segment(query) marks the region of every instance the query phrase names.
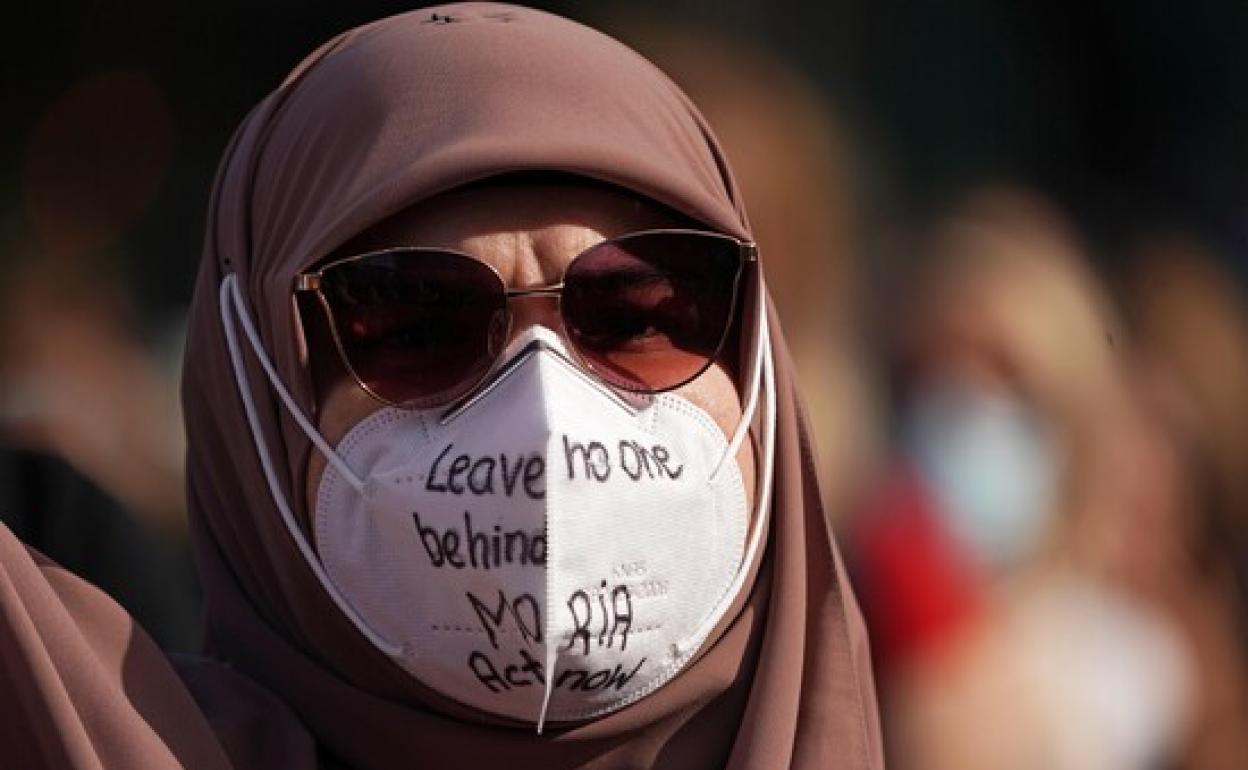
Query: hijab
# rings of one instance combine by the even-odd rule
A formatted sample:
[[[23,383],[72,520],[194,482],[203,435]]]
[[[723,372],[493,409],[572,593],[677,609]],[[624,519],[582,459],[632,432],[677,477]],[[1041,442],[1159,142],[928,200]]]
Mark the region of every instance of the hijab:
[[[623,187],[739,239],[751,237],[741,198],[711,130],[685,96],[654,65],[600,33],[553,15],[514,6],[472,2],[410,12],[345,32],[316,50],[247,116],[223,155],[210,205],[205,246],[190,317],[183,390],[188,440],[188,487],[192,540],[206,595],[206,659],[177,661],[176,672],[138,630],[119,643],[125,613],[0,535],[0,635],[15,636],[8,617],[26,611],[35,630],[15,640],[0,637],[0,676],[18,674],[27,716],[18,726],[39,767],[249,768],[347,767],[368,770],[398,766],[549,768],[880,768],[882,757],[865,630],[820,503],[813,453],[784,340],[773,330],[777,396],[773,506],[766,552],[756,575],[692,663],[671,682],[633,705],[592,721],[535,731],[489,717],[426,689],[363,638],[319,583],[274,506],[233,377],[217,299],[221,281],[234,273],[267,352],[302,410],[314,412],[311,377],[292,298],[294,276],[358,232],[439,192],[497,175],[528,170],[568,173]],[[277,400],[254,356],[247,355],[247,381],[284,492],[301,510],[309,442]],[[77,708],[80,691],[96,698]]]

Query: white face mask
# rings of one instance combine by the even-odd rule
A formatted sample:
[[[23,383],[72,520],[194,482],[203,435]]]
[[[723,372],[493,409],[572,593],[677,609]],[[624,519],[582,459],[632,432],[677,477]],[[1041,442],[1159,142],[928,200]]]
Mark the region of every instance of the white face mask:
[[[421,682],[444,695],[488,713],[535,723],[591,718],[622,707],[660,688],[689,662],[736,597],[759,547],[769,495],[774,407],[766,333],[762,329],[745,415],[730,443],[707,413],[673,393],[626,400],[572,364],[556,335],[537,326],[513,343],[485,387],[452,411],[381,408],[356,425],[333,450],[290,401],[258,342],[231,276],[222,286],[223,320],[250,420],[254,416],[228,311],[232,306],[279,395],[329,461],[313,505],[314,555],[290,515],[288,526],[332,596],[369,639]],[[763,463],[754,528],[735,454],[749,427],[764,367],[768,370]],[[288,509],[269,470],[269,460],[253,418],[252,428],[279,509]]]
[[[1011,567],[1026,559],[1046,535],[1060,479],[1060,458],[1053,439],[1043,419],[1023,402],[967,382],[951,379],[929,385],[913,399],[906,413],[903,436],[906,447],[939,499],[937,510],[947,522],[952,533],[980,565],[996,570]]]

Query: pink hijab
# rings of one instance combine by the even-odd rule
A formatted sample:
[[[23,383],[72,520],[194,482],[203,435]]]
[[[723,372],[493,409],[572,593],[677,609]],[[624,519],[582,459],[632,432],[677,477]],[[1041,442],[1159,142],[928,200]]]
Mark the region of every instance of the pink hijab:
[[[346,32],[317,49],[245,119],[222,159],[209,215],[205,249],[192,309],[184,381],[192,536],[207,597],[208,659],[179,661],[176,671],[111,601],[0,533],[0,735],[5,760],[21,757],[21,767],[268,768],[508,767],[513,768],[881,768],[882,755],[864,627],[822,509],[812,452],[787,353],[771,312],[778,395],[773,509],[768,545],[756,578],[687,669],[659,691],[605,718],[537,733],[499,722],[427,690],[364,639],[322,588],[283,525],[268,490],[233,378],[219,314],[218,289],[225,274],[236,273],[266,348],[303,409],[314,412],[306,353],[299,347],[292,296],[293,276],[356,233],[436,193],[493,175],[527,169],[565,172],[616,184],[671,207],[717,230],[747,239],[750,234],[739,193],[711,131],[685,96],[649,62],[606,36],[562,18],[512,5],[470,3],[413,11]],[[309,443],[279,404],[254,358],[247,355],[248,377],[270,450],[279,459],[285,494],[300,508]]]

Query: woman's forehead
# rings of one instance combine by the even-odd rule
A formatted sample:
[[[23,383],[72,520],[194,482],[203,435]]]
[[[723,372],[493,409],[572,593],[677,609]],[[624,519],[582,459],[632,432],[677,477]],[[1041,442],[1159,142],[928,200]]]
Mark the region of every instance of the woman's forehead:
[[[518,244],[527,239],[557,239],[567,246],[584,248],[596,241],[639,230],[689,226],[688,220],[665,207],[618,187],[570,178],[562,180],[488,182],[451,190],[406,208],[362,232],[336,250],[336,257],[399,246],[427,246],[464,249],[487,238],[503,245],[512,240]]]

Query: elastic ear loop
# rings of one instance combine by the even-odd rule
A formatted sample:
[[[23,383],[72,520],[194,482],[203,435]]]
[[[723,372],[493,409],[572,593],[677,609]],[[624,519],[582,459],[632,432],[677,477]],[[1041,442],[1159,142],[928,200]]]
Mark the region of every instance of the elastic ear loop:
[[[741,589],[750,571],[749,566],[754,562],[761,543],[769,512],[773,485],[776,420],[777,415],[774,367],[768,319],[764,310],[762,317],[762,328],[760,336],[760,368],[766,371],[763,381],[766,396],[762,419],[763,434],[762,449],[763,472],[758,490],[758,503],[747,547],[737,574],[725,594],[725,600],[730,601]],[[719,620],[712,612],[707,620],[692,637],[700,643]]]
[[[730,601],[741,589],[757,554],[769,511],[772,491],[776,421],[776,393],[769,325],[765,303],[765,294],[760,280],[759,303],[760,313],[758,342],[751,368],[749,392],[740,422],[728,446],[707,479],[708,485],[712,482],[728,458],[734,458],[750,428],[758,405],[760,390],[765,390],[765,407],[762,415],[763,435],[763,470],[754,520],[747,547],[736,575],[721,601]],[[536,727],[537,735],[542,733],[553,689],[558,644],[548,634],[545,667],[545,678],[543,699]],[[692,636],[695,647],[700,646],[719,619],[718,612],[712,612]]]
[[[759,281],[760,291],[759,305],[760,309],[759,335],[755,355],[751,362],[748,395],[742,417],[727,447],[708,477],[708,483],[713,483],[720,471],[728,460],[735,457],[748,433],[757,407],[760,390],[760,380],[763,368],[770,365],[770,347],[768,323],[765,305],[765,296],[761,290],[763,282]],[[774,382],[772,386],[774,392]]]
[[[246,377],[244,363],[233,322],[236,317],[272,386],[295,421],[326,458],[357,492],[363,492],[363,483],[315,429],[286,389],[268,358],[248,313],[239,288],[236,274],[230,273],[223,278],[219,292],[220,313],[234,376],[271,496],[290,535],[319,582],[340,610],[373,645],[393,658],[399,657],[404,650],[385,639],[369,627],[342,595],[329,578],[320,560],[298,525],[278,482],[257,415]]]

